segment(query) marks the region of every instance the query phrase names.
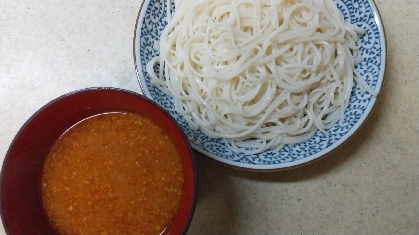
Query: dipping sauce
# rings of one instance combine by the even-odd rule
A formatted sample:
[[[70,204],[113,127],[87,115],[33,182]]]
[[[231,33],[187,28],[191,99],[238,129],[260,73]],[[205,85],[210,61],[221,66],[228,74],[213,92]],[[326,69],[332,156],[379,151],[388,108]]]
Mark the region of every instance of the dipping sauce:
[[[152,120],[138,115],[126,113],[108,113],[86,119],[69,129],[53,146],[47,157],[42,177],[42,195],[44,208],[51,223],[61,235],[80,235],[159,234],[167,227],[178,208],[182,196],[183,176],[181,159],[175,146],[165,131]]]

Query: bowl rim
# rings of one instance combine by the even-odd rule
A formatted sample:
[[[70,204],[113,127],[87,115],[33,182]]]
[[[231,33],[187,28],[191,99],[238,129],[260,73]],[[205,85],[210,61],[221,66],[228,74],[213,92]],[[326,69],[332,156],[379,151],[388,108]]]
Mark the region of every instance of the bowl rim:
[[[377,87],[378,91],[376,96],[371,98],[370,102],[366,107],[366,114],[364,119],[360,123],[356,123],[347,134],[347,137],[342,138],[331,146],[323,150],[316,154],[295,161],[291,163],[283,163],[284,166],[278,167],[278,164],[270,165],[258,165],[254,168],[238,164],[238,165],[231,164],[227,159],[221,159],[210,156],[210,155],[215,155],[197,146],[193,146],[193,149],[201,155],[214,161],[222,165],[232,168],[245,171],[262,172],[274,172],[298,168],[310,164],[326,157],[338,150],[353,138],[369,119],[376,106],[377,100],[381,97],[382,89],[385,79],[386,67],[387,45],[386,34],[381,15],[376,3],[372,0],[366,0],[369,4],[372,10],[373,17],[378,29],[381,49],[382,50],[381,63],[377,81]],[[137,55],[137,48],[139,48],[139,39],[141,32],[140,26],[142,25],[145,17],[146,10],[142,10],[149,5],[152,0],[144,0],[141,5],[138,13],[134,29],[133,46],[133,50],[134,66],[136,73],[138,83],[143,94],[148,97],[151,97],[150,92],[143,87],[146,86],[142,84],[143,76],[140,69],[142,58],[141,56]]]
[[[112,87],[88,87],[86,88],[78,89],[64,94],[57,97],[43,105],[28,118],[20,128],[13,138],[5,155],[0,172],[0,215],[6,234],[11,234],[4,214],[3,201],[3,189],[4,181],[3,183],[5,169],[11,157],[11,152],[22,133],[31,122],[42,112],[56,102],[76,94],[95,91],[111,91],[133,96],[151,104],[155,108],[158,110],[168,118],[176,128],[183,139],[189,153],[188,159],[190,159],[192,168],[191,170],[193,177],[192,204],[188,212],[188,216],[182,230],[184,235],[188,230],[192,221],[196,208],[197,200],[198,180],[198,176],[196,168],[196,162],[194,156],[194,151],[184,131],[174,118],[163,108],[156,102],[149,98],[136,92],[120,88]],[[165,234],[166,230],[161,233]]]

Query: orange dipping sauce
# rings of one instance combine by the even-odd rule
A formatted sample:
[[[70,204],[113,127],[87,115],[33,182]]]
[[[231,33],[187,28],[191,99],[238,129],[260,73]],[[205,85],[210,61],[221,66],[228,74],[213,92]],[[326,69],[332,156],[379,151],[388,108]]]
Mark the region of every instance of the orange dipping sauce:
[[[54,144],[47,157],[42,177],[42,196],[45,211],[51,223],[61,235],[80,235],[159,234],[168,226],[172,218],[177,212],[183,192],[183,173],[181,159],[175,146],[165,131],[150,119],[138,115],[126,113],[110,113],[92,117],[82,121],[71,128]]]

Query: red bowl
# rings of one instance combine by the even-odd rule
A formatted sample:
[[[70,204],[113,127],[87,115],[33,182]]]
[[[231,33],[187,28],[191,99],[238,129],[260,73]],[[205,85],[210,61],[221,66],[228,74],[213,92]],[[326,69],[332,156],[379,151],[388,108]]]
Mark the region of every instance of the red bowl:
[[[186,136],[180,127],[170,115],[156,103],[145,97],[129,91],[113,88],[89,88],[64,95],[50,102],[35,113],[23,126],[19,131],[10,146],[5,158],[2,169],[0,186],[1,208],[1,215],[7,235],[43,235],[56,234],[50,224],[42,206],[41,189],[41,176],[45,159],[51,147],[64,132],[75,124],[84,119],[98,114],[110,112],[130,112],[145,116],[155,121],[170,134],[181,155],[184,171],[184,194],[178,212],[163,234],[172,235],[186,233],[194,213],[196,202],[196,189],[197,179],[192,149]]]

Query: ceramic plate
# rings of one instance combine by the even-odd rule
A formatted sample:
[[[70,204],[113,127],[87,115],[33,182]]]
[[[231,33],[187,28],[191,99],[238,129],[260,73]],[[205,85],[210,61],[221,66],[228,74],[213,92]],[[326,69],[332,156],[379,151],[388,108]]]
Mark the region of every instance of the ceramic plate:
[[[236,167],[252,170],[279,170],[303,165],[327,154],[347,140],[364,122],[376,102],[376,98],[367,93],[362,94],[358,85],[353,88],[349,106],[345,113],[345,122],[341,124],[337,123],[325,133],[319,131],[309,140],[299,144],[285,147],[279,151],[267,151],[254,155],[247,155],[234,153],[224,144],[222,140],[210,138],[200,131],[195,131],[190,128],[184,118],[175,110],[172,99],[152,84],[146,70],[146,63],[160,52],[153,47],[155,41],[159,41],[159,36],[167,23],[166,16],[166,0],[145,0],[139,14],[136,26],[134,44],[134,57],[137,74],[143,94],[160,104],[164,109],[168,110],[182,127],[189,139],[193,148],[205,155],[218,161]],[[362,46],[361,53],[364,59],[356,68],[361,74],[364,79],[375,91],[379,92],[383,81],[386,54],[384,29],[377,8],[372,0],[336,0],[335,3],[344,15],[345,20],[365,29],[367,33],[361,37]]]

